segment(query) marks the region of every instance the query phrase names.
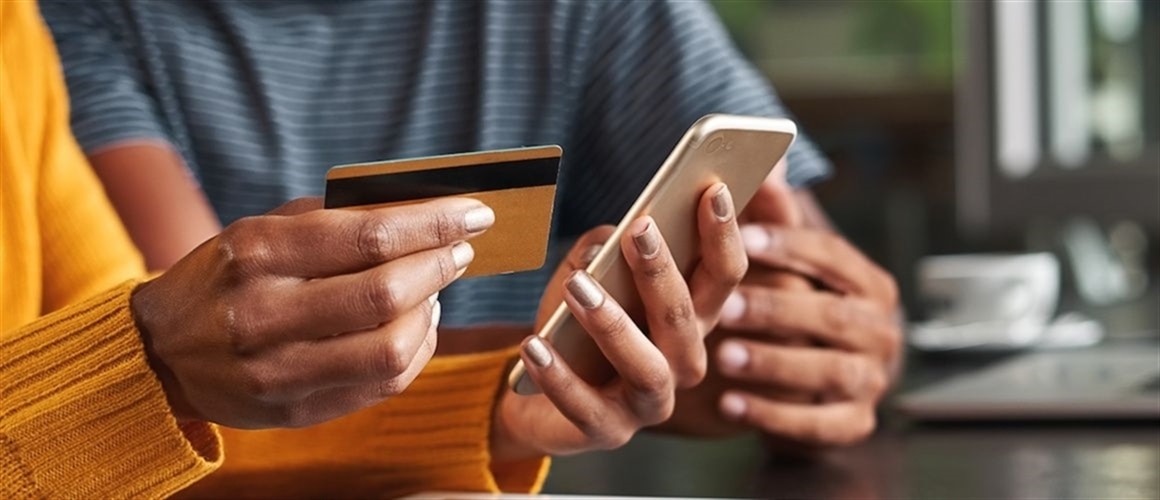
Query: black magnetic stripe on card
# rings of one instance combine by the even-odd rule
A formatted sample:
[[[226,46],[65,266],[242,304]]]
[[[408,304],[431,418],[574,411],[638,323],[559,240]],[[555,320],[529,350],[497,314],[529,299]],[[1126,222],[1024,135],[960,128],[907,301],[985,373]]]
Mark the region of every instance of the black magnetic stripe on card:
[[[428,170],[383,174],[328,180],[326,184],[325,208],[336,208],[398,202],[437,197],[469,194],[480,192],[554,185],[557,180],[560,159],[556,157],[453,167]]]

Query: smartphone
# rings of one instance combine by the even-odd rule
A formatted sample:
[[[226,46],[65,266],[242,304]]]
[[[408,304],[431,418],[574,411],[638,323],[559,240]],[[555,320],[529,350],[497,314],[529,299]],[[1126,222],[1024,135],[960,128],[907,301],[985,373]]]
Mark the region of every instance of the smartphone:
[[[643,309],[630,269],[621,252],[619,242],[631,222],[642,216],[651,215],[664,238],[682,275],[688,279],[699,257],[697,206],[704,191],[717,182],[723,182],[729,187],[736,209],[739,213],[790,148],[797,134],[795,123],[786,119],[713,114],[703,117],[689,128],[586,269],[629,314],[642,326]],[[598,347],[562,301],[536,334],[549,341],[577,375],[589,383],[598,384],[609,381],[615,372]],[[519,394],[534,394],[540,392],[519,360],[509,374],[509,386]]]

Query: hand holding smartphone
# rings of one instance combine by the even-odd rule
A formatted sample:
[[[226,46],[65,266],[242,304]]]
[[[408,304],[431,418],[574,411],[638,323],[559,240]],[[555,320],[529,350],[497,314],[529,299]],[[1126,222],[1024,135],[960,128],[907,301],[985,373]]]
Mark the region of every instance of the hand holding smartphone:
[[[631,223],[638,218],[647,215],[652,216],[683,276],[687,279],[698,259],[699,240],[696,215],[698,201],[706,188],[720,181],[728,186],[738,212],[747,204],[763,181],[787,152],[796,135],[796,126],[790,120],[726,115],[708,115],[691,126],[586,269],[628,313],[640,313],[641,306],[631,272],[621,253],[619,242]],[[561,302],[537,334],[550,340],[559,354],[576,373],[587,382],[599,384],[614,376],[611,367],[587,333],[574,318],[566,305]],[[509,384],[518,394],[532,394],[540,392],[519,362],[510,373]]]

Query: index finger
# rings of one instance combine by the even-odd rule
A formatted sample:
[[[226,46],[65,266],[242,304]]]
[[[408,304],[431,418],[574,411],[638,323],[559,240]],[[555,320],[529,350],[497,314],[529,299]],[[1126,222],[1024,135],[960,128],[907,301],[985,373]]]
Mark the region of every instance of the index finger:
[[[243,219],[227,228],[221,242],[227,255],[238,264],[285,276],[316,278],[347,274],[370,268],[416,252],[444,246],[476,236],[492,226],[495,219],[494,212],[481,202],[468,198],[443,198],[421,203],[372,209],[339,209],[315,210],[297,215]]]
[[[827,231],[760,224],[746,224],[741,230],[747,254],[753,261],[769,266],[795,272],[823,282],[828,287],[839,292],[886,298],[889,302],[893,302],[897,294],[893,279],[884,271],[843,238]]]

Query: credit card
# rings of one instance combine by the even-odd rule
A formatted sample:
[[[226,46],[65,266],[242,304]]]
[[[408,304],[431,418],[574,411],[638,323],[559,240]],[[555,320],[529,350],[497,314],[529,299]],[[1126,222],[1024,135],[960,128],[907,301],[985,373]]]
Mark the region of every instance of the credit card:
[[[324,207],[329,208],[372,208],[420,202],[446,196],[461,196],[477,199],[493,209],[496,219],[492,228],[470,241],[475,251],[475,259],[467,268],[464,277],[483,276],[538,269],[543,266],[546,256],[562,148],[551,145],[336,166],[327,172]]]

